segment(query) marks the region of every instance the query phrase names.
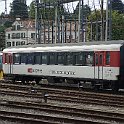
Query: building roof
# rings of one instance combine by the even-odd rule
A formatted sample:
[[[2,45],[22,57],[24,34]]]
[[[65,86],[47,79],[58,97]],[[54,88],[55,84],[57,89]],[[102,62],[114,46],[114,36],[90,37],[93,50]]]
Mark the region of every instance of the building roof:
[[[23,20],[17,19],[12,25],[12,26],[16,25],[20,25],[20,29],[18,30],[28,30],[26,29],[31,30],[29,29],[34,30],[35,28],[35,21],[33,20]],[[13,30],[11,26],[10,28],[8,28],[4,31],[8,32],[11,31],[15,31],[17,30]]]

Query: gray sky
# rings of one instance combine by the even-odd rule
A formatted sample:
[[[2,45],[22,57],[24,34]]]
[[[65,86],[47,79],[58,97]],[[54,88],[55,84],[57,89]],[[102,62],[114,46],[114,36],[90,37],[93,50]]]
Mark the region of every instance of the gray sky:
[[[4,5],[5,2],[1,0],[0,1],[0,14],[5,11],[5,3]],[[93,4],[93,0],[85,0],[84,0],[84,4],[88,4],[88,1],[89,1],[89,4],[92,9],[94,8]],[[9,13],[10,9],[10,2],[11,4],[13,0],[7,0],[7,13]],[[94,0],[95,2],[95,4],[96,8],[100,8],[99,3],[99,1],[102,1],[100,0]],[[29,4],[34,0],[27,0],[27,5],[31,5]],[[72,3],[68,4],[69,8],[73,7],[72,6]],[[106,0],[104,0],[104,9],[106,6]],[[74,2],[73,4],[74,8],[77,4],[77,2]],[[123,1],[124,3],[124,0],[122,0]]]
[[[5,2],[1,0],[0,1],[0,14],[5,11]],[[9,13],[10,9],[10,2],[11,4],[13,0],[7,0],[7,13]],[[33,1],[31,0],[27,0],[27,5],[31,5],[29,4]],[[2,1],[2,2],[1,3],[1,1]]]

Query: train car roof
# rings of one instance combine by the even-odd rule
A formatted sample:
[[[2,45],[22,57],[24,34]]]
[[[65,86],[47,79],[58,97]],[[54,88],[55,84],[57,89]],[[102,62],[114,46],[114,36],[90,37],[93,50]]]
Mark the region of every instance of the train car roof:
[[[37,47],[33,48],[35,47],[21,48],[6,49],[2,52],[7,53],[22,53],[37,52],[69,52],[70,50],[70,52],[74,51],[72,52],[83,51],[120,51],[120,48],[121,44],[113,44],[107,45],[101,44],[103,45],[92,45],[86,46],[88,45],[78,46],[63,46],[47,47]]]

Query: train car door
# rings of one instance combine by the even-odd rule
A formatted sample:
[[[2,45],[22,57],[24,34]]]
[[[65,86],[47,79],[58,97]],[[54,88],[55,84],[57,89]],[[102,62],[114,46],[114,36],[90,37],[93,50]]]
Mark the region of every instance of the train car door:
[[[8,75],[9,74],[13,73],[12,72],[12,54],[8,53],[6,54],[5,55],[5,65],[8,67],[6,67]]]
[[[103,79],[103,72],[104,58],[104,52],[95,52],[95,69],[94,73],[95,77],[94,75],[95,79]]]

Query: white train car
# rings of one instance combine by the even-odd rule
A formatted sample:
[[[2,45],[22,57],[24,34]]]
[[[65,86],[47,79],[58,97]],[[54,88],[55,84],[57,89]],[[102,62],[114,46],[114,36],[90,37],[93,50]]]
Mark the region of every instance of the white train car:
[[[100,83],[102,87],[107,87],[111,86],[114,90],[117,90],[123,86],[122,82],[124,81],[124,61],[124,44],[123,46],[124,41],[117,41],[119,42],[112,41],[114,42],[109,42],[85,43],[81,45],[65,45],[67,46],[61,45],[49,45],[47,46],[39,45],[24,47],[7,48],[3,50],[3,68],[5,75],[5,76],[9,76],[13,77],[14,80],[20,80],[27,81],[34,80],[38,83],[41,79],[45,78],[52,82],[70,81],[71,82],[78,83],[81,81],[90,81],[95,86]]]

